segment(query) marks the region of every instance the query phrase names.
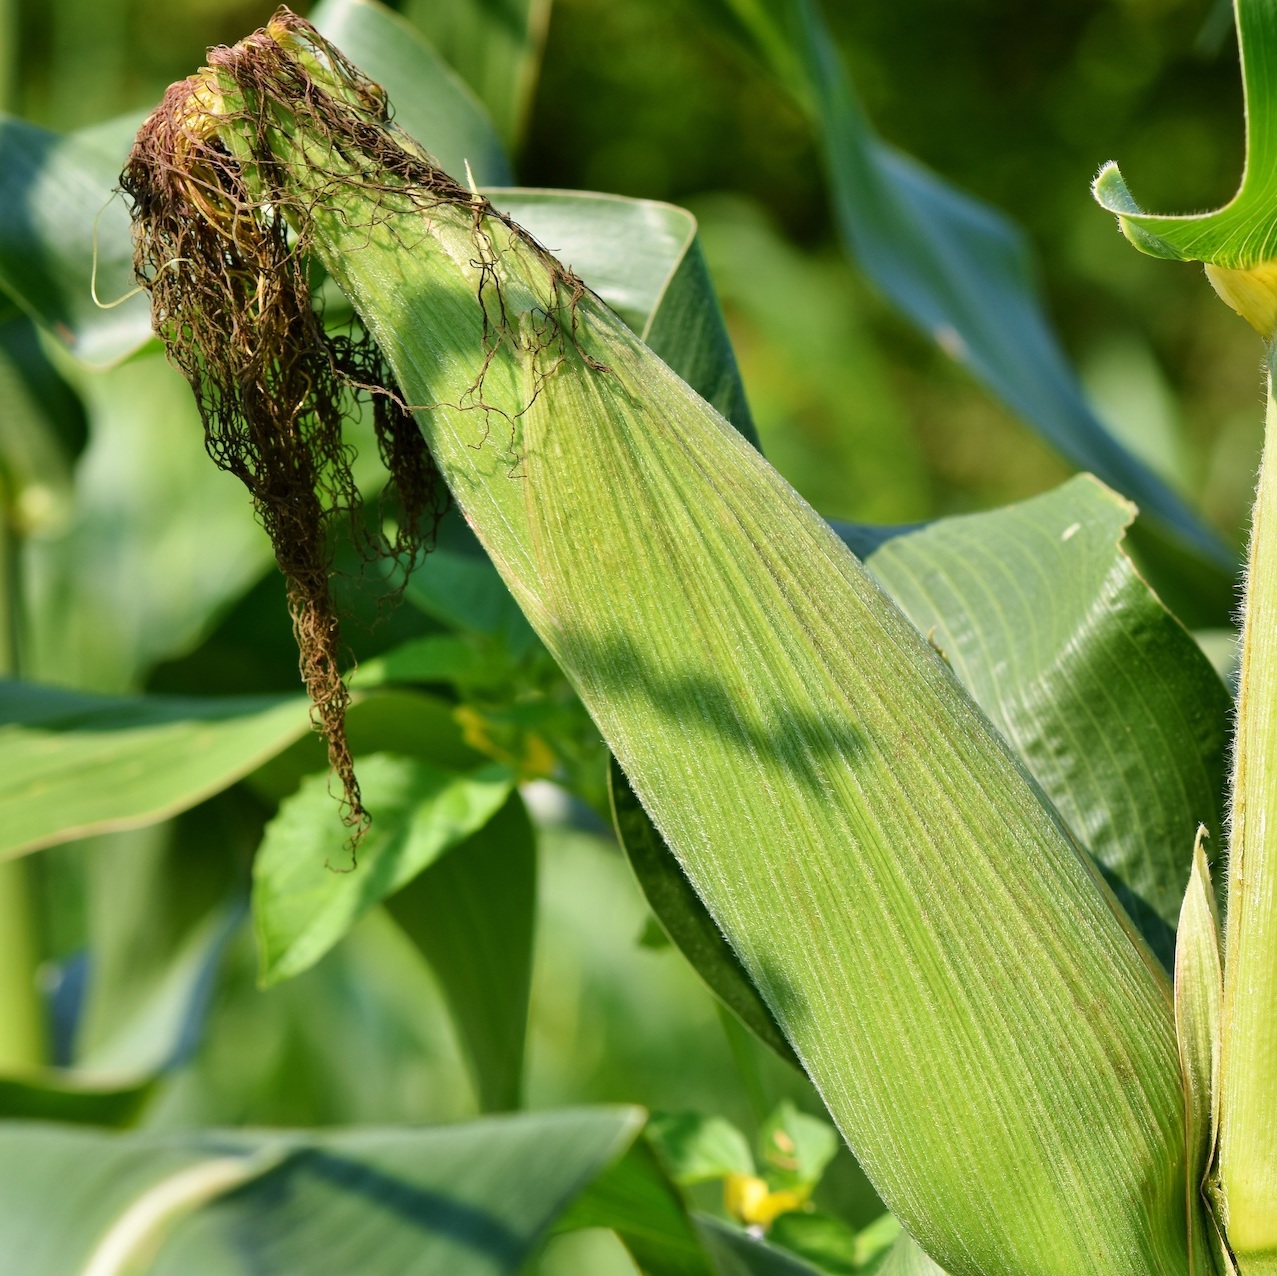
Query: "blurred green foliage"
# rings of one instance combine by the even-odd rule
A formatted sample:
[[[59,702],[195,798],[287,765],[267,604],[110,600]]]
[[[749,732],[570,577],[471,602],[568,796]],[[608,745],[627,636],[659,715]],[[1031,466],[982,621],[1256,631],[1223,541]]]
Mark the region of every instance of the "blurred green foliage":
[[[1248,512],[1261,433],[1255,337],[1217,304],[1194,268],[1169,269],[1131,254],[1088,191],[1098,165],[1119,153],[1151,207],[1214,206],[1229,197],[1241,172],[1240,91],[1228,8],[1212,0],[909,0],[871,3],[829,0],[825,10],[882,136],[1021,222],[1036,244],[1050,311],[1104,421],[1236,543]],[[766,454],[824,515],[867,523],[914,522],[1020,499],[1061,483],[1069,468],[961,370],[920,337],[849,267],[834,230],[816,145],[801,112],[725,32],[713,0],[556,0],[540,77],[513,161],[520,185],[608,191],[687,204],[695,213]],[[128,403],[158,355],[149,350],[111,372],[97,392],[78,387],[91,424],[67,388],[87,378],[58,355],[37,353],[32,329],[0,314],[0,409],[14,419],[33,394],[58,418],[65,455],[41,460],[49,534],[77,538],[73,558],[49,557],[21,672],[90,688],[207,695],[295,691],[298,675],[281,585],[246,506],[212,469],[188,479],[209,512],[198,526],[144,528],[142,547],[109,541],[118,503],[148,504],[145,459],[171,448],[177,483],[199,456],[198,439],[129,438]],[[660,940],[624,861],[596,813],[544,785],[530,792],[539,834],[538,914],[523,1102],[531,1108],[614,1101],[721,1115],[753,1133],[783,1098],[821,1112],[813,1090],[720,1012],[678,953]],[[144,1119],[151,1126],[435,1121],[471,1115],[479,1106],[441,985],[402,928],[376,909],[309,972],[260,992],[249,933],[241,928],[227,944],[202,1046],[155,1093]],[[151,992],[141,974],[179,952],[193,924],[236,883],[241,890],[276,793],[268,773],[157,829],[107,835],[6,867],[0,907],[29,890],[38,903],[35,934],[10,933],[0,967],[37,966],[53,1016],[0,1058],[84,1062],[111,1045],[104,1026]],[[63,132],[150,107],[168,83],[199,65],[207,44],[235,41],[270,16],[273,0],[0,0],[0,107]],[[378,626],[384,590],[342,559],[355,618],[347,637],[361,659],[447,629],[429,609],[403,604]],[[845,1148],[817,1190],[817,1203],[859,1227],[881,1208]],[[588,1232],[552,1243],[542,1273],[626,1271],[609,1237]],[[103,590],[102,619],[60,610],[68,562]],[[77,1041],[66,1034],[85,996],[79,956],[90,933],[104,946],[91,1012]],[[112,439],[105,458],[78,470],[80,525],[61,525],[73,462],[96,459],[91,432]],[[168,428],[197,430],[177,377],[145,392],[176,395]],[[180,614],[163,618],[172,643],[145,645],[160,605]],[[173,543],[154,583],[143,562],[163,537]],[[188,615],[166,587],[173,579],[194,581]]]

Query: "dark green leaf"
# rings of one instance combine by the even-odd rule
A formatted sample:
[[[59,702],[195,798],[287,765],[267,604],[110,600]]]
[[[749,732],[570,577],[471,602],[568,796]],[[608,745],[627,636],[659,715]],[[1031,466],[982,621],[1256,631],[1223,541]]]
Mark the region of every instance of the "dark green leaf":
[[[716,1276],[824,1276],[821,1270],[795,1254],[772,1245],[745,1232],[738,1227],[701,1214],[695,1220],[697,1229]]]
[[[482,1109],[491,1111],[517,1107],[520,1098],[531,979],[536,901],[536,837],[521,800],[514,795],[484,827],[387,901],[389,911],[427,958],[442,987],[469,1062]]]
[[[617,1232],[646,1276],[710,1276],[705,1257],[679,1193],[663,1173],[650,1147],[640,1141],[586,1190],[560,1220],[558,1231],[605,1226]]]
[[[813,1263],[821,1270],[835,1276],[855,1276],[859,1269],[856,1246],[856,1232],[839,1219],[821,1213],[791,1212],[777,1216],[768,1233],[769,1244],[787,1250]]]
[[[128,212],[122,200],[113,194],[122,157],[111,157],[79,138],[64,138],[24,121],[0,117],[0,288],[87,364],[103,367],[123,357],[151,338],[149,299],[134,291]],[[120,303],[104,309],[94,302],[93,288],[101,302]]]

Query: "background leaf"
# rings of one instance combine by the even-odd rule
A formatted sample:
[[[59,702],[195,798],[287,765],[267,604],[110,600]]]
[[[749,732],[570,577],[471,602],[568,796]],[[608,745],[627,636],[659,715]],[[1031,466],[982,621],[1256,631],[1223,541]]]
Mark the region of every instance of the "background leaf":
[[[329,772],[310,777],[296,794],[285,801],[268,827],[254,862],[253,920],[260,947],[264,985],[294,976],[317,961],[366,910],[407,883],[433,861],[482,827],[505,801],[514,779],[506,768],[492,765],[470,774],[455,774],[416,760],[378,752],[358,758],[360,786],[374,821],[356,853],[349,845],[350,831],[337,817]]]
[[[32,684],[11,682],[3,684],[4,702],[0,717],[0,764],[6,777],[0,799],[0,857],[21,854],[92,832],[140,826],[184,810],[224,788],[309,731],[308,705],[299,697],[248,697],[202,700],[167,697],[102,697]]]
[[[1089,470],[1137,502],[1142,512],[1217,570],[1232,575],[1236,557],[1175,492],[1115,438],[1090,409],[1053,332],[1040,299],[1025,235],[999,212],[954,188],[876,138],[815,0],[724,0],[759,52],[810,114],[823,152],[837,219],[845,241],[860,267],[910,319],[1080,469]]]
[[[483,101],[505,146],[513,151],[522,137],[536,84],[552,0],[459,0],[444,6],[425,0],[405,0],[401,11],[418,26],[441,55],[457,70]]]
[[[389,911],[426,958],[439,981],[463,1045],[482,1111],[496,1111],[517,1107],[521,1099],[537,898],[536,837],[521,800],[513,795],[484,826],[388,900]]]
[[[311,23],[385,90],[394,106],[394,122],[419,141],[455,179],[466,182],[466,162],[478,184],[509,185],[511,178],[508,162],[487,115],[469,87],[419,33],[413,24],[375,0],[324,0],[309,15]]]

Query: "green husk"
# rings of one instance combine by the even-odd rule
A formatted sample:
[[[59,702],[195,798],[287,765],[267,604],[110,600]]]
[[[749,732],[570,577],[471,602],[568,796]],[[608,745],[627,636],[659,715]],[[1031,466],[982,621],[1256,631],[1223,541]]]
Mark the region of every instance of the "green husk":
[[[139,218],[231,217],[240,240],[284,214],[295,253],[315,253],[356,306],[420,424],[436,466],[538,633],[571,678],[648,812],[719,924],[885,1200],[932,1256],[956,1276],[1186,1273],[1185,1122],[1169,987],[1156,964],[1049,806],[945,666],[824,524],[736,432],[665,367],[581,283],[484,199],[450,181],[411,140],[389,127],[383,98],[302,22],[283,10],[265,31],[212,56],[212,68],[171,95],[130,162],[134,191],[161,190]],[[163,202],[181,189],[193,155],[217,154],[218,201]],[[220,367],[219,350],[201,346],[204,367]]]

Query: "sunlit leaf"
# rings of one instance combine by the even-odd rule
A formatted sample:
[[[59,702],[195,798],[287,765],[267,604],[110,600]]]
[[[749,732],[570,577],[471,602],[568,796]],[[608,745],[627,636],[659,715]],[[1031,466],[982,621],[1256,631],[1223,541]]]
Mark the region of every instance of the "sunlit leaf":
[[[253,918],[261,952],[262,980],[267,984],[296,975],[319,959],[369,908],[405,885],[435,859],[482,827],[507,799],[513,778],[505,768],[493,765],[471,774],[454,774],[421,761],[382,753],[360,757],[359,776],[364,800],[375,821],[356,852],[348,845],[349,831],[336,816],[330,776],[326,771],[308,779],[268,826],[254,863]]]

